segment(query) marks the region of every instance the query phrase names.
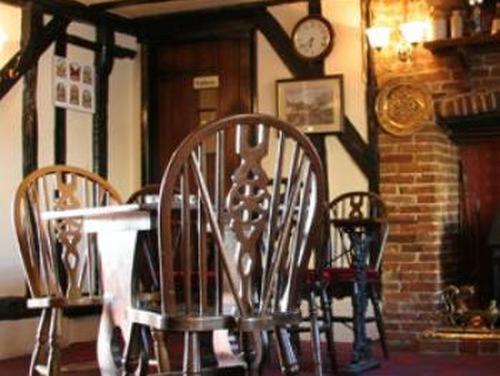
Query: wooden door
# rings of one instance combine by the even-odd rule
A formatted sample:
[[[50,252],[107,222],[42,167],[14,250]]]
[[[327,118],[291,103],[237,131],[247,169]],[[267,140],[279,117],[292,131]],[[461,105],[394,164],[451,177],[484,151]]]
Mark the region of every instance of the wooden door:
[[[483,304],[487,304],[492,295],[492,259],[491,250],[487,245],[487,240],[494,216],[500,209],[500,138],[496,138],[471,144],[460,145],[460,153],[462,164],[463,187],[462,196],[463,213],[462,224],[465,237],[465,270],[479,286],[479,296]]]
[[[163,172],[172,154],[181,141],[195,128],[209,121],[233,114],[252,111],[252,96],[250,50],[250,37],[239,38],[189,42],[159,47],[155,55],[157,97],[157,127],[152,135],[155,139],[157,155],[153,157],[153,182],[159,182]],[[197,88],[194,83],[196,79]]]

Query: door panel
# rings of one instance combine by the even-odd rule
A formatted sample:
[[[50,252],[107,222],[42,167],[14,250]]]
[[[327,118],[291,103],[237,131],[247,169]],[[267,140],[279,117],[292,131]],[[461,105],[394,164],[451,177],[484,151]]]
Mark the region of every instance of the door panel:
[[[158,47],[156,52],[157,106],[158,123],[156,128],[155,141],[157,145],[158,155],[153,157],[153,181],[159,182],[170,157],[178,145],[190,132],[208,119],[219,118],[233,114],[251,112],[251,89],[250,37],[238,39],[222,39],[207,41],[188,42],[180,44]],[[196,90],[193,86],[193,78],[201,76],[219,76],[219,84],[218,88],[211,88]]]

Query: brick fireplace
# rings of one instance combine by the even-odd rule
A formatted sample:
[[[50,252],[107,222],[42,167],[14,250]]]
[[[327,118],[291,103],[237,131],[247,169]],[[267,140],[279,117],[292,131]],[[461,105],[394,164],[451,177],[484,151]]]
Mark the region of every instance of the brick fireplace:
[[[381,130],[379,134],[380,178],[380,192],[388,206],[390,214],[390,232],[383,265],[383,281],[384,315],[388,340],[390,346],[416,349],[421,341],[423,331],[441,326],[438,311],[438,295],[445,285],[466,280],[471,271],[467,269],[467,250],[460,230],[463,223],[463,173],[461,166],[463,155],[463,146],[475,142],[487,142],[496,137],[500,140],[500,38],[484,48],[470,48],[466,56],[460,48],[446,48],[435,50],[423,47],[416,47],[414,61],[410,63],[395,62],[388,68],[387,62],[376,56],[374,63],[378,88],[382,87],[388,80],[396,78],[410,78],[426,86],[432,95],[436,119],[414,134],[402,137],[393,136]],[[432,339],[425,342],[425,350],[430,351],[496,353],[500,351],[499,341],[461,341]]]

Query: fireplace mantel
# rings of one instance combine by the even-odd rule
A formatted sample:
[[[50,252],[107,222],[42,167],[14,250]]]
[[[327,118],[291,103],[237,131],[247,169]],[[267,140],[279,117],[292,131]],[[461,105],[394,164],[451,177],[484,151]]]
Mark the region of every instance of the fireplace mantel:
[[[473,142],[488,139],[492,137],[500,137],[500,111],[492,111],[479,114],[444,118],[439,119],[438,123],[450,131],[450,136],[456,143],[461,144]]]

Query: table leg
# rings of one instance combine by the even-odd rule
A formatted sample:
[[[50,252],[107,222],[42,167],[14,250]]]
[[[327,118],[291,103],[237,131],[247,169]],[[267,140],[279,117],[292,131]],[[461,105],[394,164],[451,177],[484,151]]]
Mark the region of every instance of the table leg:
[[[371,349],[371,341],[366,334],[366,323],[365,319],[367,304],[366,285],[367,287],[366,262],[367,247],[370,241],[369,237],[355,230],[349,233],[355,251],[354,253],[355,257],[354,264],[356,273],[355,278],[353,297],[352,301],[353,307],[353,325],[354,333],[353,352],[351,362],[344,370],[346,374],[358,374],[366,370],[378,367],[380,366],[379,362],[374,358]]]
[[[119,350],[113,353],[113,337],[121,335],[126,346],[130,324],[127,319],[127,311],[131,304],[132,270],[137,238],[137,231],[112,231],[100,233],[97,235],[101,274],[101,282],[103,301],[97,348],[99,368],[102,374],[108,376],[119,375],[121,367],[121,355]]]

